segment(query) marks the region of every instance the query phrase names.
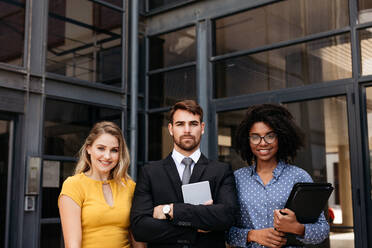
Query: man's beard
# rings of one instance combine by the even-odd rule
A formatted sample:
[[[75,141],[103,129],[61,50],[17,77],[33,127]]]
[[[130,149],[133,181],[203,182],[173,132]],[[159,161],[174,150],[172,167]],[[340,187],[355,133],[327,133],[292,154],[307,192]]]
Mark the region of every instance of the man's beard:
[[[180,136],[178,140],[177,141],[173,135],[173,140],[176,145],[182,149],[186,151],[191,151],[195,149],[200,143],[200,137],[198,140],[194,137],[196,136],[187,135],[183,135],[185,136]],[[184,137],[192,138],[187,140],[189,141],[186,142],[184,141]]]

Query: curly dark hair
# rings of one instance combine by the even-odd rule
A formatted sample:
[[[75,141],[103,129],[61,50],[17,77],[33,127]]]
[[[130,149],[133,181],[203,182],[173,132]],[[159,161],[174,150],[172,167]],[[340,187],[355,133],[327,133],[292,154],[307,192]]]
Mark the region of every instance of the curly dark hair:
[[[256,156],[252,153],[249,141],[249,133],[253,125],[258,122],[262,122],[271,127],[278,137],[278,151],[276,155],[276,159],[288,163],[292,162],[300,148],[304,146],[304,133],[296,124],[292,115],[286,108],[280,105],[270,104],[262,104],[249,107],[244,118],[238,128],[236,135],[236,150],[241,157],[245,161],[250,165],[256,162]]]

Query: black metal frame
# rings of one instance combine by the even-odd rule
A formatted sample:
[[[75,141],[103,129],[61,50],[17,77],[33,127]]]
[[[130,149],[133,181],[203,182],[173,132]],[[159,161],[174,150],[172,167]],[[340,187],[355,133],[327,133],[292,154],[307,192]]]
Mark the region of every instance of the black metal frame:
[[[372,209],[372,184],[371,177],[372,173],[371,168],[370,150],[368,138],[369,136],[367,112],[366,95],[366,88],[372,87],[372,82],[370,82],[360,86],[361,106],[361,126],[362,126],[361,130],[365,130],[365,135],[362,135],[361,139],[362,138],[364,146],[362,146],[362,152],[364,160],[364,164],[365,166],[362,172],[364,174],[365,188],[366,207],[370,210]],[[372,215],[371,211],[367,211],[367,223],[372,223]],[[372,226],[367,226],[367,233],[370,234]],[[369,244],[372,243],[372,236],[368,234]]]
[[[203,74],[202,78],[197,75],[198,93],[198,100],[207,99],[204,107],[209,111],[208,120],[210,129],[207,135],[207,147],[210,158],[217,159],[217,113],[226,111],[242,109],[251,105],[264,102],[285,103],[308,100],[321,99],[327,97],[346,96],[347,107],[352,187],[355,240],[356,247],[369,247],[372,243],[372,225],[372,201],[369,195],[371,191],[370,178],[366,172],[371,173],[369,166],[369,157],[368,140],[366,135],[367,129],[365,111],[358,111],[363,109],[364,105],[363,91],[365,87],[372,86],[372,75],[359,76],[360,60],[360,45],[358,35],[359,30],[372,26],[372,22],[357,24],[358,12],[357,1],[349,0],[349,7],[350,25],[345,27],[277,43],[228,54],[214,55],[214,20],[270,4],[279,2],[282,0],[268,0],[264,1],[247,1],[244,7],[233,7],[227,10],[223,10],[223,5],[219,5],[214,8],[208,8],[208,13],[202,11],[200,15],[192,19],[188,13],[184,14],[177,10],[174,15],[179,14],[180,20],[176,25],[165,20],[172,20],[170,13],[154,16],[148,26],[147,37],[170,32],[191,24],[196,24],[198,36],[203,28],[207,28],[207,37],[197,40],[197,52],[198,56],[196,62],[197,72]],[[263,92],[246,95],[214,99],[211,91],[214,79],[213,63],[218,61],[289,46],[342,34],[350,34],[352,61],[352,77],[328,82],[316,83],[310,85],[267,92]],[[146,105],[146,119],[150,113],[165,112],[168,108],[149,109]],[[168,68],[151,71],[146,70],[148,75],[158,72],[162,72],[183,67],[181,65],[174,68]],[[201,56],[207,45],[208,62],[204,62]],[[203,8],[203,3],[195,3],[196,8]],[[146,129],[146,145],[148,138],[148,123]],[[207,82],[199,81],[200,77]],[[206,86],[199,86],[204,82]],[[150,93],[146,90],[146,97]]]
[[[146,16],[150,16],[161,13],[167,11],[184,6],[185,5],[198,1],[199,0],[178,0],[177,2],[159,7],[149,10],[149,1],[151,0],[145,0],[145,4],[143,14]]]
[[[87,81],[45,72],[45,66],[48,14],[49,16],[48,0],[27,1],[19,6],[25,6],[25,23],[23,59],[22,66],[0,63],[0,96],[2,100],[0,106],[0,111],[10,111],[15,120],[14,137],[16,149],[13,150],[13,172],[11,192],[12,194],[11,211],[8,217],[12,220],[9,225],[9,247],[29,247],[34,248],[39,247],[40,230],[41,224],[54,223],[59,223],[59,219],[41,219],[41,204],[42,194],[36,195],[36,212],[25,212],[24,207],[26,162],[28,156],[35,156],[45,159],[73,161],[75,158],[43,155],[43,121],[45,98],[57,99],[72,102],[81,103],[121,110],[122,129],[125,130],[125,123],[127,108],[126,100],[127,96],[127,49],[128,45],[127,36],[127,5],[128,1],[122,0],[122,7],[116,6],[102,0],[87,0],[120,12],[122,16],[122,35],[109,34],[121,39],[122,55],[121,88],[98,84],[93,84]],[[94,27],[80,23],[74,23],[94,30]]]

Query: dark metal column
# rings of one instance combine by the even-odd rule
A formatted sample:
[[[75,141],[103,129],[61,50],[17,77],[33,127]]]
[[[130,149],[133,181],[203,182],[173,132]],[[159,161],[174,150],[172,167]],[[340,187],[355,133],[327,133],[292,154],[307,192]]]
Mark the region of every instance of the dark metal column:
[[[27,75],[25,85],[26,90],[24,107],[25,119],[23,129],[24,137],[23,135],[22,159],[22,163],[25,163],[23,173],[27,175],[29,163],[27,163],[29,156],[41,158],[42,152],[42,137],[43,117],[44,95],[44,82],[45,50],[46,32],[48,16],[48,0],[41,0],[37,1],[31,0],[27,1],[26,28],[26,64]],[[41,212],[40,192],[33,195],[35,209],[31,211],[24,211],[25,198],[27,190],[26,182],[22,179],[23,186],[19,193],[20,201],[18,212],[20,216],[18,226],[19,233],[18,235],[20,242],[16,245],[19,247],[27,247],[34,248],[39,247],[39,240],[40,232],[39,223]],[[42,167],[36,173],[40,175]],[[37,182],[40,186],[40,181]]]
[[[209,102],[210,98],[208,74],[208,46],[207,41],[208,39],[207,24],[205,20],[198,22],[196,26],[197,36],[197,63],[196,67],[197,85],[197,93],[198,101],[200,105],[203,109],[204,115],[205,129],[201,143],[201,150],[208,158],[209,154],[209,147],[208,145],[210,125],[212,124],[209,117]]]
[[[368,235],[366,226],[368,226],[366,207],[365,181],[363,175],[363,157],[358,154],[362,154],[362,132],[360,128],[361,126],[361,113],[359,84],[358,79],[360,75],[360,70],[361,66],[360,61],[359,41],[358,32],[356,26],[358,22],[358,10],[357,1],[353,1],[349,0],[349,8],[351,32],[351,42],[352,64],[353,80],[354,82],[353,87],[350,87],[349,101],[350,108],[348,105],[348,115],[350,119],[355,119],[355,122],[349,121],[349,127],[351,139],[350,140],[350,152],[352,193],[353,207],[354,223],[355,247],[369,247],[367,239]]]
[[[138,103],[137,105],[138,99],[139,67],[138,69],[139,61],[139,46],[138,33],[139,11],[139,4],[137,0],[134,0],[130,2],[130,28],[130,90],[131,94],[130,123],[130,147],[131,159],[130,174],[133,179],[136,180],[137,174],[137,145],[138,119],[137,115]]]

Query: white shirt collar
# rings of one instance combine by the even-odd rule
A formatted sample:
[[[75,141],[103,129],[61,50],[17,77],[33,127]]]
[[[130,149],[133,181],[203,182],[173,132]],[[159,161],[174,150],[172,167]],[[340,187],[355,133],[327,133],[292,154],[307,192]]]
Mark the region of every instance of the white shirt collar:
[[[177,165],[181,164],[182,160],[187,156],[185,156],[174,149],[173,149],[172,153],[172,157],[176,163]],[[201,152],[199,147],[194,153],[189,156],[193,161],[196,164],[198,161],[201,155]]]

